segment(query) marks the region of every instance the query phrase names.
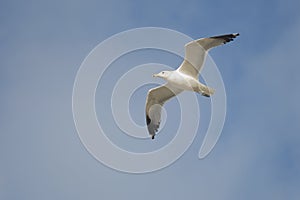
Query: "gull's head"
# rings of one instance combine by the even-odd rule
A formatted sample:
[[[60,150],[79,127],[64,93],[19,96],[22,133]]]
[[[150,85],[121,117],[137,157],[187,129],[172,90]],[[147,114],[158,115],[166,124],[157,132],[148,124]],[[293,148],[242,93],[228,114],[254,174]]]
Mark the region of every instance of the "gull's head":
[[[153,77],[157,77],[165,79],[169,78],[168,77],[171,73],[171,71],[163,71],[157,74],[154,74]]]

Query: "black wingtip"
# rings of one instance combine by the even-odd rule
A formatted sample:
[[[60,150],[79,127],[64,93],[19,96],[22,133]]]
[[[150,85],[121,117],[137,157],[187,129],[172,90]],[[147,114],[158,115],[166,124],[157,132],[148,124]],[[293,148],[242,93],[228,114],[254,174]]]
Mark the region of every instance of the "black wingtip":
[[[151,119],[150,118],[147,114],[146,117],[146,123],[148,126],[151,122]]]
[[[241,34],[237,33],[232,33],[234,34],[230,34],[215,36],[209,38],[220,39],[224,40],[223,44],[224,43],[225,44],[231,41],[234,41],[232,40]]]
[[[151,139],[152,137],[152,141],[155,137],[155,135],[152,135]]]

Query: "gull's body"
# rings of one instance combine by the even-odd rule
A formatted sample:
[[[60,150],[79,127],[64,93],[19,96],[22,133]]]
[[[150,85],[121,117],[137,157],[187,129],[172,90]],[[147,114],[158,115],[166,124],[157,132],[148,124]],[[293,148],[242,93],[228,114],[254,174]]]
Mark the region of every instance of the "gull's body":
[[[193,41],[185,45],[185,58],[183,62],[177,70],[171,71],[163,71],[157,74],[152,75],[155,77],[159,77],[164,79],[168,82],[166,84],[149,90],[147,97],[146,104],[146,121],[149,133],[153,140],[155,135],[158,130],[161,118],[161,108],[165,102],[180,93],[184,91],[193,91],[202,94],[203,96],[210,97],[214,93],[214,89],[211,88],[199,82],[199,74],[204,63],[207,52],[212,48],[231,41],[240,34],[229,34],[227,35],[217,36],[208,38],[204,38]]]
[[[185,90],[192,91],[192,88],[196,88],[199,84],[201,84],[198,80],[193,77],[190,76],[179,71],[175,70],[176,71],[171,71],[170,76],[165,78],[166,81],[168,81],[168,83],[178,88],[179,89]]]

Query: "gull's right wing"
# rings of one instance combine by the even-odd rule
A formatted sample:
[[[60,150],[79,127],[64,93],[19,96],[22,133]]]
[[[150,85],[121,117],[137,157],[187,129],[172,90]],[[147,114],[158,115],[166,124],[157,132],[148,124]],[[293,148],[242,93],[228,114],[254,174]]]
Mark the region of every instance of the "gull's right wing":
[[[147,126],[149,133],[152,137],[153,140],[155,138],[154,137],[159,127],[161,119],[161,108],[165,102],[183,91],[181,90],[173,87],[168,84],[165,84],[165,85],[150,89],[147,96],[146,103],[146,120]]]

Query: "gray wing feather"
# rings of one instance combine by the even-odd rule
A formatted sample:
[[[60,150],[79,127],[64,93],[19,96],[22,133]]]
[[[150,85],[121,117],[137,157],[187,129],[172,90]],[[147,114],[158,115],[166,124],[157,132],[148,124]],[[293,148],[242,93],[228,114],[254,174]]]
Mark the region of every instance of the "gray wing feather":
[[[206,57],[207,52],[212,48],[220,45],[225,44],[231,41],[239,35],[238,33],[234,34],[230,34],[217,36],[215,36],[207,38],[200,38],[202,39],[195,40],[185,45],[185,58],[183,62],[179,68],[177,69],[181,72],[191,76],[198,79],[198,77]]]
[[[154,137],[159,127],[161,119],[161,113],[162,107],[166,101],[167,101],[181,92],[182,90],[173,87],[168,84],[165,84],[165,85],[154,88],[150,90],[149,90],[146,101],[146,121],[149,134],[153,137],[151,138],[154,139]]]

